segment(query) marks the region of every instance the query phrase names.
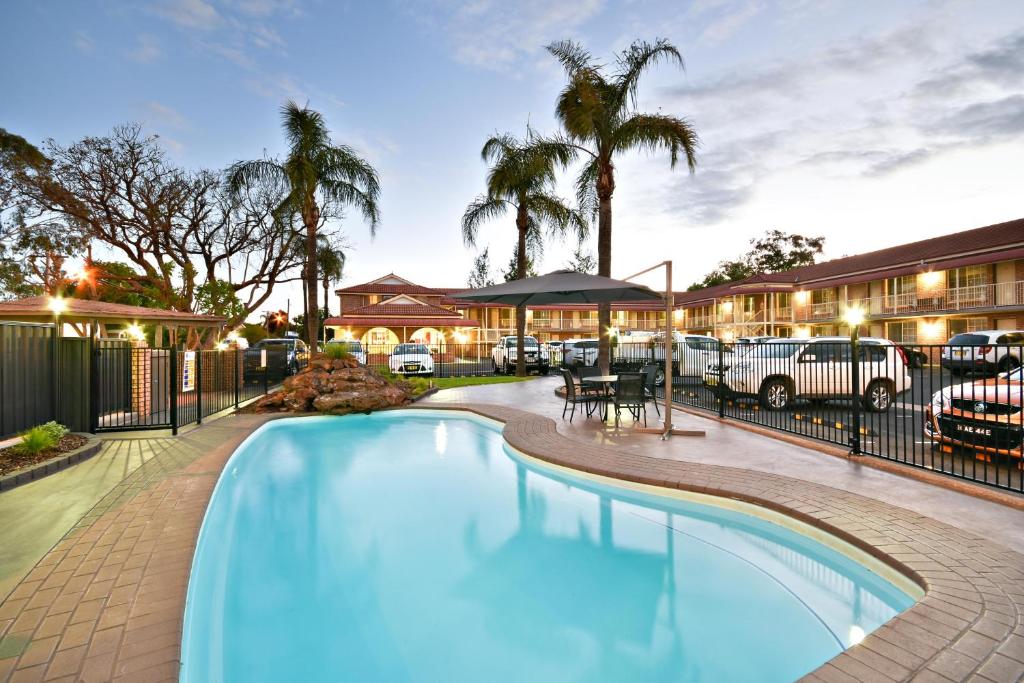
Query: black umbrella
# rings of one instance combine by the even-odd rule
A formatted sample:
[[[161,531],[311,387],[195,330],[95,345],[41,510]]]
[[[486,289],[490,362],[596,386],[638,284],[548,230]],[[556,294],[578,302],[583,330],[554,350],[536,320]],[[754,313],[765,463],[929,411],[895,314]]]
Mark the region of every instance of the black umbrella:
[[[607,302],[628,302],[662,300],[663,295],[644,286],[625,281],[568,270],[560,270],[541,276],[526,278],[488,287],[452,293],[450,297],[461,300],[488,303],[506,304],[512,306],[525,305],[598,303]]]

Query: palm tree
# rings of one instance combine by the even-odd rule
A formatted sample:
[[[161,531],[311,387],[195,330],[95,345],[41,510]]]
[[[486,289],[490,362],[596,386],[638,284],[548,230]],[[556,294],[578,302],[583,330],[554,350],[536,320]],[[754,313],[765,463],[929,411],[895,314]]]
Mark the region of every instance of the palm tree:
[[[508,134],[497,135],[486,141],[481,153],[483,160],[492,164],[487,176],[487,192],[475,199],[467,208],[462,219],[463,241],[468,246],[474,246],[480,226],[487,221],[504,215],[509,210],[514,210],[518,238],[516,249],[516,280],[527,276],[529,246],[542,243],[544,226],[552,236],[561,236],[569,227],[582,239],[588,231],[587,222],[579,212],[569,207],[553,193],[556,165],[565,165],[571,158],[571,152],[566,146],[539,139],[528,131],[527,137],[523,142]],[[517,347],[516,376],[525,376],[525,360],[524,341],[526,314],[526,306],[518,306],[516,312]]]
[[[696,169],[696,151],[699,145],[697,133],[686,119],[669,115],[636,112],[636,97],[640,74],[661,61],[668,61],[683,68],[683,60],[678,50],[666,40],[660,39],[653,44],[638,40],[616,57],[616,70],[610,74],[579,43],[559,40],[546,48],[564,67],[569,81],[557,98],[556,114],[565,132],[564,143],[588,159],[576,181],[578,200],[581,206],[598,215],[598,275],[611,276],[612,224],[612,197],[615,189],[614,158],[621,153],[639,149],[654,151],[663,149],[669,151],[671,168],[675,168],[682,154],[691,173]],[[602,368],[609,368],[609,352],[610,304],[599,304],[599,357]]]
[[[339,216],[343,207],[352,205],[361,212],[373,236],[379,221],[379,202],[380,186],[376,170],[347,146],[334,144],[321,114],[288,100],[281,109],[282,125],[289,147],[285,160],[267,159],[237,162],[228,169],[227,176],[230,189],[237,194],[248,184],[266,180],[281,182],[288,188],[288,194],[280,208],[280,212],[300,216],[305,229],[305,251],[304,280],[306,319],[306,341],[314,352],[317,347],[317,321],[310,311],[318,311],[318,270],[317,266],[318,236],[322,223],[331,217]]]
[[[321,244],[318,250],[317,260],[319,264],[319,270],[324,296],[324,311],[325,317],[329,316],[329,291],[330,283],[339,281],[342,277],[346,259],[345,253],[340,249],[335,248],[328,244]]]

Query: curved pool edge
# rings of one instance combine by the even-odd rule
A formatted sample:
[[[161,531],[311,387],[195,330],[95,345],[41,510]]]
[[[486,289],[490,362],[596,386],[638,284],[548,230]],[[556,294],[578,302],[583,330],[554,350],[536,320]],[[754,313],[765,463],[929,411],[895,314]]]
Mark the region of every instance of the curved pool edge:
[[[740,468],[654,458],[569,439],[558,432],[554,419],[502,405],[470,403],[411,406],[402,410],[431,411],[456,411],[475,415],[502,424],[502,434],[510,448],[530,458],[575,472],[667,491],[675,490],[748,504],[782,515],[837,539],[874,558],[918,586],[923,595],[915,604],[808,675],[802,680],[909,680],[920,674],[939,674],[954,680],[985,673],[995,680],[1005,680],[1008,661],[1024,678],[1024,568],[1021,554],[939,521],[875,499],[812,482]]]

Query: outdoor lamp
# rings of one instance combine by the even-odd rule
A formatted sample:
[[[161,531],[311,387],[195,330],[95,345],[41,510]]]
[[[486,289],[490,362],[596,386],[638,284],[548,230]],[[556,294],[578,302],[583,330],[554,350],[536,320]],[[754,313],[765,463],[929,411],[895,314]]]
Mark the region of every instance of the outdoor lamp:
[[[58,316],[64,312],[67,308],[66,300],[59,296],[54,297],[50,297],[48,304],[49,309],[56,315]]]
[[[864,311],[859,307],[848,307],[843,314],[843,321],[849,326],[851,350],[851,383],[854,391],[852,417],[851,434],[849,438],[850,452],[854,455],[861,455],[861,449],[860,430],[861,426],[860,411],[860,355],[858,346],[859,334],[859,328],[865,319]]]
[[[848,307],[843,314],[843,320],[851,329],[858,328],[864,322],[865,318],[864,311],[859,307]]]
[[[136,340],[142,340],[145,338],[145,334],[141,327],[136,323],[131,323],[126,329],[126,333],[131,337]]]

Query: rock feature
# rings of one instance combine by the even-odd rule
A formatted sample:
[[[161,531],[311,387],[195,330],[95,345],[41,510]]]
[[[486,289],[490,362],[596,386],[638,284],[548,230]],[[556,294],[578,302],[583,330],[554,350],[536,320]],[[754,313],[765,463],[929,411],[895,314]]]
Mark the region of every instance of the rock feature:
[[[281,390],[271,393],[256,401],[250,408],[251,412],[263,413],[272,412],[304,412],[317,411],[330,414],[340,415],[356,412],[363,412],[404,405],[410,402],[413,394],[412,386],[405,382],[391,382],[374,369],[361,366],[352,358],[332,359],[318,354],[297,374],[286,379]]]

